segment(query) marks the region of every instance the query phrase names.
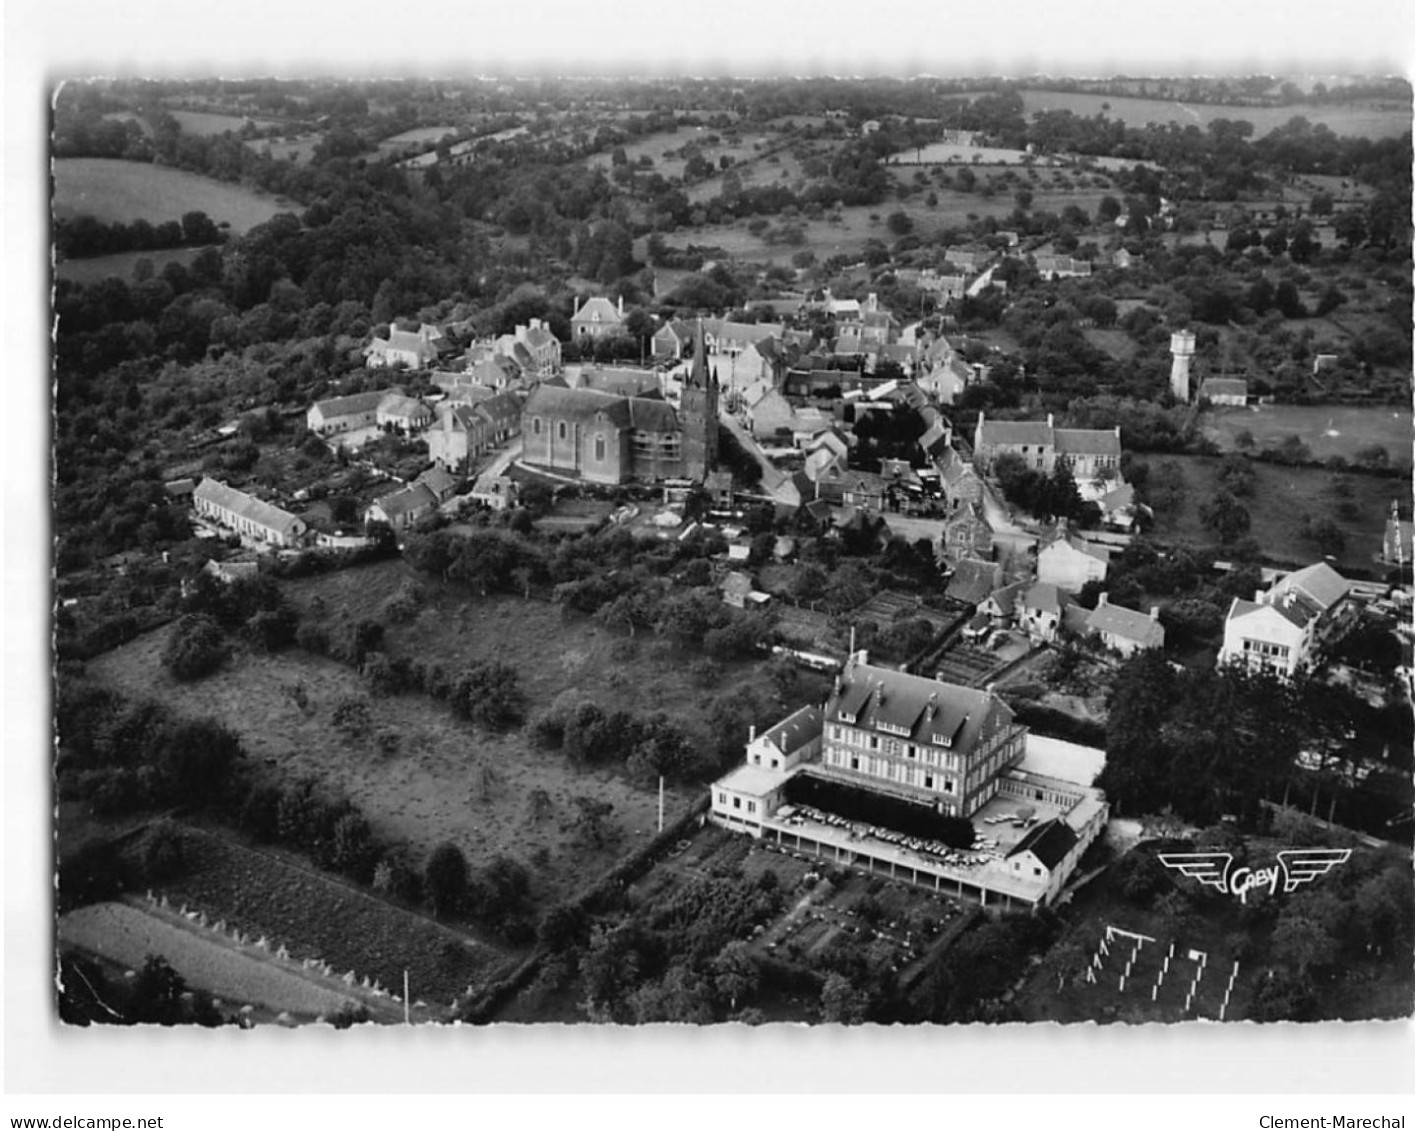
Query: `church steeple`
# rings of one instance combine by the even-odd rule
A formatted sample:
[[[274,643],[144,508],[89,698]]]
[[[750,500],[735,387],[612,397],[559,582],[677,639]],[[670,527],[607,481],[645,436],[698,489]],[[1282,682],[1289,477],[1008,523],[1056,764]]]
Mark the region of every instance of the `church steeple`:
[[[689,477],[701,481],[716,467],[718,446],[718,383],[715,371],[709,372],[703,323],[700,317],[696,326],[692,363],[682,391],[680,420],[682,429],[685,470]]]

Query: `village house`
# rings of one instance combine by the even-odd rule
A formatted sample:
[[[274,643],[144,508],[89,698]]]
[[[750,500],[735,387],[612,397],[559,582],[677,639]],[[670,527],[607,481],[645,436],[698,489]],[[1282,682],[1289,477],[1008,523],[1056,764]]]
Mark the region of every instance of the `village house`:
[[[493,348],[498,355],[508,357],[525,373],[538,378],[545,378],[553,376],[560,371],[562,355],[561,344],[559,340],[540,319],[530,319],[528,325],[517,325],[512,335],[503,335],[496,339]]]
[[[1118,474],[1121,451],[1119,428],[1096,430],[1056,428],[1052,414],[1048,414],[1046,421],[988,421],[984,413],[980,413],[974,436],[974,461],[979,470],[987,473],[1002,454],[1016,454],[1030,470],[1051,474],[1058,460],[1064,458],[1068,461],[1074,478],[1078,481]]]
[[[651,340],[651,350],[655,361],[664,362],[681,360],[687,355],[693,336],[692,328],[685,320],[673,319],[665,322],[654,334]]]
[[[1005,859],[1007,867],[1020,876],[1029,876],[1044,886],[1043,903],[1050,903],[1059,892],[1070,871],[1065,865],[1072,859],[1079,842],[1076,832],[1062,819],[1057,818],[1035,825],[1009,852]]]
[[[937,461],[940,473],[941,488],[948,511],[955,512],[966,506],[982,508],[984,501],[984,484],[974,467],[950,447],[942,458]]]
[[[917,378],[917,384],[925,392],[942,404],[951,406],[974,378],[973,368],[958,355],[950,355],[946,358],[935,362],[927,372]]]
[[[820,707],[807,705],[758,735],[751,728],[746,755],[747,764],[762,767],[774,771],[788,771],[805,761],[816,759],[821,750],[823,730],[823,713]]]
[[[623,298],[619,298],[617,307],[606,298],[597,295],[582,302],[576,295],[573,315],[570,319],[573,339],[609,337],[623,332],[624,315]]]
[[[301,544],[307,532],[307,526],[301,519],[273,505],[207,477],[198,484],[192,495],[194,510],[200,516],[258,542],[277,547],[294,547]]]
[[[521,386],[523,382],[523,370],[512,357],[502,354],[489,354],[473,362],[454,388],[447,391],[453,396],[468,387],[481,388],[502,392]]]
[[[1089,262],[1065,256],[1043,254],[1035,257],[1035,263],[1038,273],[1045,279],[1052,280],[1062,278],[1080,278],[1089,277],[1092,272],[1092,266]]]
[[[990,561],[971,559],[964,559],[957,562],[944,594],[949,598],[976,609],[998,588],[1002,580],[1001,565]]]
[[[1351,627],[1357,613],[1350,582],[1326,563],[1318,563],[1280,578],[1267,592],[1257,592],[1253,601],[1234,598],[1227,613],[1219,664],[1240,664],[1288,677],[1319,662],[1325,650]]]
[[[427,488],[438,505],[442,504],[452,498],[460,481],[457,477],[441,467],[436,466],[421,473],[414,482]]]
[[[384,389],[331,398],[316,402],[307,411],[307,429],[322,436],[327,436],[376,426],[379,407],[386,398],[392,395],[402,395],[401,389]]]
[[[397,429],[409,434],[422,430],[432,423],[434,415],[431,409],[419,399],[392,393],[380,401],[376,411],[376,424],[386,429]]]
[[[771,598],[769,594],[757,590],[749,574],[739,571],[731,571],[724,578],[719,587],[723,602],[733,607],[741,609],[754,609],[764,607],[770,603]]]
[[[1041,581],[1036,581],[1024,591],[1019,599],[1015,599],[1014,609],[1018,628],[1032,638],[1047,641],[1055,641],[1063,623],[1063,613],[1075,603],[1069,594],[1055,585]]]
[[[1037,571],[1038,580],[1058,587],[1071,593],[1078,593],[1089,581],[1103,581],[1107,573],[1110,554],[1106,547],[1067,534],[1064,521],[1059,525],[1055,537],[1041,548],[1038,554]]]
[[[470,471],[471,462],[500,447],[520,433],[522,404],[514,394],[475,390],[470,401],[449,401],[438,406],[435,426],[425,433],[429,458],[442,468],[458,473]]]
[[[979,505],[968,501],[944,519],[943,552],[948,560],[957,561],[965,558],[990,559],[993,552],[994,538],[992,529]]]
[[[1243,406],[1247,404],[1248,390],[1246,380],[1230,378],[1210,378],[1206,379],[1200,391],[1200,397],[1208,399],[1211,404],[1219,406]]]
[[[444,336],[437,327],[424,323],[415,331],[402,330],[395,324],[390,326],[388,339],[374,338],[364,352],[365,364],[368,368],[401,368],[419,370],[431,368],[444,351]]]
[[[979,612],[986,615],[998,626],[1011,626],[1016,620],[1018,603],[1030,587],[1026,582],[1018,581],[997,588],[978,606]]]
[[[1097,637],[1103,646],[1129,657],[1138,651],[1164,647],[1165,628],[1159,623],[1159,607],[1152,607],[1148,615],[1110,603],[1106,593],[1100,593],[1097,608],[1090,612],[1086,624],[1086,634]]]
[[[661,382],[658,374],[652,369],[587,365],[570,365],[565,368],[564,379],[567,386],[572,389],[591,389],[627,397],[659,397],[661,393]]]
[[[377,522],[387,524],[396,534],[405,531],[423,518],[435,513],[437,509],[437,500],[431,489],[423,483],[414,483],[375,500],[365,511],[365,522]]]

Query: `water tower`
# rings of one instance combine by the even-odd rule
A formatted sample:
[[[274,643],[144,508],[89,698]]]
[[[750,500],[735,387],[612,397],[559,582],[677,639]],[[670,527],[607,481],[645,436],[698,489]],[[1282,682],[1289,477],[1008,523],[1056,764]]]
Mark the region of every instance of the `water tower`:
[[[1190,399],[1190,363],[1195,351],[1195,335],[1190,330],[1182,330],[1171,334],[1171,351],[1174,360],[1171,375],[1171,388],[1174,396],[1180,403],[1187,403]]]

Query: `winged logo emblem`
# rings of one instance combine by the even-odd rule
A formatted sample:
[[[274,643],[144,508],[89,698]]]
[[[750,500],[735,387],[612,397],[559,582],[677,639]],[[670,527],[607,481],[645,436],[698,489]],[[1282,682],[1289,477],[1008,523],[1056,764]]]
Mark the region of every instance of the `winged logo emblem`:
[[[1280,884],[1283,892],[1287,893],[1326,874],[1350,857],[1351,849],[1290,849],[1277,852],[1277,863],[1263,868],[1233,867],[1233,855],[1226,852],[1182,852],[1157,854],[1162,864],[1222,893],[1236,895],[1244,904],[1250,891],[1265,891],[1270,895],[1276,893]]]

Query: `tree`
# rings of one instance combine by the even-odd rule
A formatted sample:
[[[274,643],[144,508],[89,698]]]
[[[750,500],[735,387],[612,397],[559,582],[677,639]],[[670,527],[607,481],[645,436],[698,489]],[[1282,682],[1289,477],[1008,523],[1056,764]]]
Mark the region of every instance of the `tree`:
[[[911,217],[903,211],[896,211],[889,214],[886,221],[887,227],[892,234],[902,237],[912,232],[914,226]]]
[[[1228,490],[1220,490],[1207,502],[1200,506],[1199,517],[1204,526],[1216,535],[1223,544],[1231,544],[1246,534],[1251,526],[1251,515]]]
[[[714,988],[719,997],[727,1001],[729,1011],[736,1012],[739,1002],[748,998],[755,993],[760,981],[760,968],[747,943],[741,940],[734,940],[721,950],[711,963],[710,968]]]
[[[224,662],[228,650],[220,625],[211,616],[197,613],[181,617],[173,627],[162,653],[162,663],[174,677],[184,681],[198,679],[215,671]]]
[[[1248,496],[1252,494],[1256,475],[1248,459],[1235,453],[1229,453],[1222,458],[1217,469],[1217,477],[1223,488],[1235,496]]]
[[[425,883],[428,896],[435,914],[442,915],[455,913],[461,906],[466,896],[468,887],[468,865],[462,852],[455,844],[443,843],[434,850],[427,863],[425,870]]]
[[[855,987],[846,977],[838,973],[831,973],[823,984],[821,995],[822,1020],[829,1023],[858,1024],[864,1020],[868,1002],[866,995]]]

